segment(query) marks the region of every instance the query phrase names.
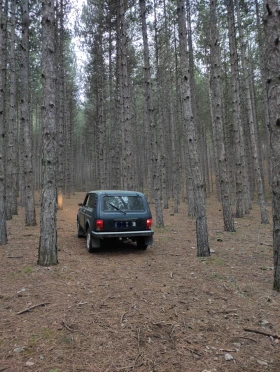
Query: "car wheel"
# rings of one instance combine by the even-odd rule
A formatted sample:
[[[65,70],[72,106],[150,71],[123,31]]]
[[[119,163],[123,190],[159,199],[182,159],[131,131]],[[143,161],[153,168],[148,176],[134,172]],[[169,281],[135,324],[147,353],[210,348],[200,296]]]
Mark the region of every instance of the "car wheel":
[[[85,236],[84,232],[81,227],[79,222],[77,219],[77,237],[80,238],[84,237]]]
[[[144,238],[140,237],[142,238],[138,238],[137,241],[137,247],[141,250],[146,250],[148,246],[149,245],[145,244],[145,242]]]
[[[86,247],[89,253],[92,253],[93,251],[92,244],[92,240],[91,235],[89,227],[87,230],[86,237]]]

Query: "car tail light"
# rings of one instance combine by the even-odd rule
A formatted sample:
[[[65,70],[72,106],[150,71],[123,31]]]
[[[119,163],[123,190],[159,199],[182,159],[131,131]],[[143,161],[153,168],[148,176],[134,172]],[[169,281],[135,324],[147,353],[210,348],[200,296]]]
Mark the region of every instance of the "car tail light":
[[[103,231],[104,229],[104,221],[102,220],[96,220],[96,230],[99,231]]]
[[[146,229],[150,230],[152,225],[152,219],[147,219],[146,222]]]

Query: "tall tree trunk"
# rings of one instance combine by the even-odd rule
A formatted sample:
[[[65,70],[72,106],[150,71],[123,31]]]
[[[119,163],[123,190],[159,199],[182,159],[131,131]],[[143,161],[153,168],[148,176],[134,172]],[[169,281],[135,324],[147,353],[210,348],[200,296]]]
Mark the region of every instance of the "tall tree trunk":
[[[97,45],[96,47],[97,53],[96,57],[98,65],[97,69],[99,70],[97,81],[97,127],[98,149],[98,176],[100,184],[100,189],[105,189],[107,184],[106,163],[106,112],[105,105],[106,105],[104,97],[105,95],[105,69],[103,57],[104,50],[103,49],[103,26],[99,25],[97,33]],[[99,10],[100,15],[99,15],[101,23],[103,17],[102,10]]]
[[[57,199],[56,176],[57,154],[57,136],[55,118],[55,85],[54,62],[54,0],[43,0],[42,5],[42,77],[43,94],[42,115],[43,147],[42,174],[41,209],[40,244],[39,245],[38,264],[42,266],[48,266],[58,264],[57,255],[57,239],[56,216],[56,205]]]
[[[16,171],[16,148],[15,144],[16,128],[16,113],[17,109],[16,104],[16,67],[15,44],[15,32],[16,24],[15,20],[16,10],[16,0],[11,0],[11,17],[10,22],[11,28],[10,32],[11,36],[10,47],[10,97],[9,120],[8,133],[7,140],[8,138],[7,151],[7,158],[6,175],[7,179],[6,186],[7,184],[6,195],[6,216],[7,220],[12,219],[12,215],[17,215],[17,194]]]
[[[6,218],[5,210],[4,175],[4,140],[3,142],[4,136],[4,120],[3,116],[4,100],[3,77],[3,71],[4,65],[3,61],[4,51],[3,52],[4,25],[2,9],[2,0],[0,0],[0,245],[3,245],[7,243],[7,239]]]
[[[213,125],[215,128],[217,150],[217,154],[219,167],[218,175],[219,179],[224,222],[224,227],[225,231],[235,231],[230,197],[229,182],[229,178],[227,172],[226,158],[224,136],[224,129],[222,109],[221,73],[220,49],[219,44],[219,37],[217,25],[216,6],[216,0],[211,0],[210,5],[211,40],[211,81],[212,101]]]
[[[58,211],[63,209],[63,198],[65,182],[65,137],[66,133],[65,126],[65,111],[66,113],[65,104],[66,106],[65,97],[65,70],[64,47],[64,34],[64,17],[63,0],[56,0],[57,16],[56,28],[55,29],[56,34],[55,36],[57,45],[56,46],[56,52],[55,56],[56,60],[56,72],[57,76],[56,85],[57,89],[56,100],[57,136],[57,158],[58,162],[56,176],[57,174],[58,203],[57,204]]]
[[[196,215],[196,226],[197,248],[197,255],[200,257],[210,255],[210,250],[208,240],[207,221],[205,203],[205,197],[203,185],[202,175],[199,162],[197,141],[196,136],[194,118],[192,112],[189,69],[189,64],[187,50],[187,42],[186,19],[185,13],[184,0],[178,0],[178,27],[179,35],[180,59],[182,86],[183,121],[186,145],[189,150],[189,157],[192,177],[194,184]]]
[[[170,176],[170,187],[169,188],[172,194],[173,200],[173,209],[174,213],[178,213],[179,209],[179,195],[180,183],[179,185],[180,177],[179,171],[180,153],[180,148],[178,145],[178,123],[179,121],[176,117],[175,103],[176,97],[174,94],[173,78],[174,72],[173,52],[171,47],[172,43],[171,36],[172,38],[173,28],[169,25],[166,0],[163,0],[164,31],[161,35],[163,46],[161,47],[162,53],[161,51],[162,56],[161,69],[162,88],[159,92],[165,92],[164,96],[160,95],[159,99],[166,110],[167,111],[166,120],[170,134],[168,134],[168,143],[169,147],[168,152],[172,156],[167,156],[170,160],[169,164]]]
[[[133,170],[132,154],[133,156],[132,147],[132,131],[131,108],[131,99],[129,86],[128,65],[127,52],[128,54],[128,40],[126,28],[125,9],[125,0],[119,0],[120,36],[120,54],[122,82],[122,114],[121,118],[122,122],[123,140],[123,183],[124,189],[131,190],[134,188]]]
[[[2,67],[1,71],[2,77],[2,86],[4,94],[3,95],[3,109],[2,113],[3,127],[3,151],[4,173],[4,195],[6,199],[7,181],[7,176],[6,178],[7,170],[7,147],[8,139],[7,141],[8,123],[8,118],[7,101],[9,96],[8,93],[9,90],[8,85],[8,79],[7,75],[8,67],[8,56],[9,54],[7,46],[9,37],[8,34],[8,18],[9,4],[9,0],[2,0],[2,7],[5,9],[1,9],[2,15],[1,27],[2,29],[2,51],[1,49],[2,57]],[[6,220],[7,218],[7,213],[6,211],[8,207],[6,200],[5,199],[5,206]]]
[[[241,119],[240,98],[240,89],[238,67],[238,61],[234,20],[234,11],[233,0],[227,0],[228,23],[230,52],[231,74],[232,96],[233,123],[234,127],[235,145],[236,175],[236,217],[239,218],[243,216],[243,195],[244,197],[244,203],[245,213],[250,213],[251,203],[248,178],[247,167],[245,156],[243,128]]]
[[[22,0],[22,29],[21,52],[21,82],[22,86],[21,107],[21,126],[23,127],[24,159],[25,192],[25,222],[27,226],[32,226],[36,225],[35,201],[34,194],[34,184],[33,171],[32,150],[31,129],[30,118],[30,113],[29,70],[29,0]]]
[[[280,10],[278,0],[265,0],[266,13],[264,26],[265,26],[266,51],[267,71],[267,88],[268,100],[269,116],[271,147],[272,174],[273,216],[273,235],[274,257],[274,279],[273,288],[279,292],[280,292],[280,190],[279,186],[280,182],[280,114],[280,82],[279,78],[280,66]]]
[[[241,56],[243,75],[243,80],[245,88],[246,93],[247,105],[246,110],[248,114],[252,155],[254,166],[255,175],[257,184],[258,192],[258,198],[260,207],[261,215],[261,223],[267,224],[269,222],[266,209],[265,195],[264,186],[261,170],[259,155],[259,145],[257,140],[256,125],[257,125],[254,119],[253,104],[252,102],[253,98],[251,93],[250,84],[249,67],[247,66],[246,49],[246,44],[244,39],[243,30],[241,23],[239,3],[237,0],[235,0],[237,12],[238,27],[239,31],[239,36],[241,47]]]
[[[259,0],[255,0],[256,11],[257,31],[258,39],[257,37],[259,47],[260,55],[260,66],[261,76],[262,94],[262,98],[264,114],[264,123],[267,143],[270,144],[270,139],[269,118],[268,99],[267,95],[266,82],[267,81],[265,63],[265,44],[263,39],[261,23],[260,16],[259,4]],[[271,187],[272,171],[271,159],[270,150],[270,146],[266,146],[267,150],[267,159],[268,167],[267,171],[269,184]]]
[[[71,156],[72,152],[71,143],[71,131],[72,133],[71,125],[72,127],[71,118],[71,89],[70,84],[65,84],[65,104],[66,108],[65,117],[65,130],[66,128],[65,135],[65,195],[67,199],[70,199],[71,195]]]
[[[208,176],[207,169],[208,171],[207,162],[207,146],[206,137],[205,133],[206,129],[203,121],[198,120],[197,110],[196,103],[196,89],[194,75],[195,71],[194,56],[192,36],[191,8],[190,0],[186,0],[186,9],[187,31],[187,35],[189,55],[190,82],[190,87],[192,98],[192,107],[194,118],[197,128],[195,128],[198,142],[198,154],[201,166],[205,193],[207,196],[208,188]]]
[[[110,188],[116,189],[120,188],[120,145],[121,139],[119,135],[118,125],[117,127],[118,120],[116,112],[116,104],[114,100],[113,75],[113,49],[112,22],[113,12],[111,8],[110,10],[109,38],[109,75],[108,81],[109,85],[110,109],[109,120],[110,135],[109,142],[110,149],[109,158],[109,163],[110,171],[109,169],[110,179]]]
[[[154,0],[154,14],[155,36],[155,59],[156,77],[157,89],[158,93],[157,97],[158,107],[158,118],[160,146],[160,157],[161,179],[161,189],[163,201],[163,208],[168,209],[168,199],[167,176],[167,163],[165,133],[166,132],[164,124],[163,103],[161,99],[160,93],[163,89],[162,77],[162,73],[159,64],[159,53],[158,32],[157,9],[157,2],[158,1]]]
[[[209,84],[209,94],[210,110],[212,125],[212,129],[213,149],[214,164],[215,174],[215,178],[216,194],[219,201],[221,202],[221,191],[220,182],[219,169],[219,165],[217,147],[217,129],[214,123],[213,101],[212,96],[212,85],[211,87],[212,81],[211,77],[210,75]],[[212,33],[211,35],[211,39],[212,39],[214,35]],[[222,121],[223,119],[223,112],[222,114]],[[214,1],[211,1],[211,6],[213,2]],[[210,74],[211,76],[211,72],[210,70]]]
[[[154,109],[153,96],[150,61],[149,52],[147,29],[146,18],[146,0],[139,0],[141,14],[142,26],[142,31],[144,51],[144,69],[145,91],[146,105],[147,113],[147,117],[150,129],[149,131],[151,143],[152,157],[152,164],[154,192],[155,203],[156,217],[156,224],[159,228],[164,226],[162,207],[161,200],[160,183],[159,164],[159,160],[157,148],[157,137],[155,119]]]

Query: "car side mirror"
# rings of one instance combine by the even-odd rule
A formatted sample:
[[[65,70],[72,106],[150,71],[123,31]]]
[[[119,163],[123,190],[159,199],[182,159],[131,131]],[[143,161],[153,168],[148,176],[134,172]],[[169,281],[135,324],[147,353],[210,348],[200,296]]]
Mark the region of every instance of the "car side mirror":
[[[82,207],[83,205],[84,204],[80,203],[77,205]]]

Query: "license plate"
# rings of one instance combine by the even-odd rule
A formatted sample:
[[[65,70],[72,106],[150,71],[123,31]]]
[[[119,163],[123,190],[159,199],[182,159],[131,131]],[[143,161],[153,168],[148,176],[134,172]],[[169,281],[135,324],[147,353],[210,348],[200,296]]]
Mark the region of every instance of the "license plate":
[[[125,228],[134,227],[136,226],[136,222],[134,221],[116,221],[115,223],[115,227],[118,228]]]

